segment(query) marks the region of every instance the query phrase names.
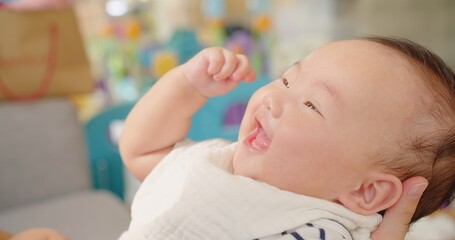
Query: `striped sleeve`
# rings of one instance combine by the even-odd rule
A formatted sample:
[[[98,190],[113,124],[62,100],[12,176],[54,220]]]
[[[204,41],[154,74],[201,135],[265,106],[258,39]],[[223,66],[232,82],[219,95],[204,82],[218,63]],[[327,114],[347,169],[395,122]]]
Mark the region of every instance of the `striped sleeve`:
[[[336,221],[329,219],[320,219],[310,223],[308,223],[301,226],[292,230],[286,231],[280,234],[283,235],[278,240],[351,240],[353,239],[351,235],[347,229],[341,224]]]

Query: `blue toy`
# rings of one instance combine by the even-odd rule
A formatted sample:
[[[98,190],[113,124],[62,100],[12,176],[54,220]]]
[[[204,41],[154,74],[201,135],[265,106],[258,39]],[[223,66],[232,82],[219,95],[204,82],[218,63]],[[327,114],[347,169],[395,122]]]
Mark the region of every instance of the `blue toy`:
[[[133,106],[133,103],[127,103],[109,108],[99,113],[85,124],[85,134],[89,160],[89,164],[91,169],[92,181],[93,188],[98,189],[104,189],[112,192],[117,195],[120,199],[124,200],[124,186],[123,163],[120,157],[116,136],[111,135],[112,131],[111,124],[117,121],[123,121]]]
[[[202,4],[202,6],[203,14],[208,18],[212,20],[219,20],[224,18],[225,14],[225,4],[224,0],[204,0]]]
[[[269,83],[270,81],[266,76],[260,76],[252,83],[245,83],[241,82],[235,89],[226,95],[212,98],[209,99],[206,103],[193,117],[191,126],[188,134],[188,138],[198,141],[213,138],[223,138],[233,141],[237,140],[240,123],[247,103],[252,94],[259,88]]]

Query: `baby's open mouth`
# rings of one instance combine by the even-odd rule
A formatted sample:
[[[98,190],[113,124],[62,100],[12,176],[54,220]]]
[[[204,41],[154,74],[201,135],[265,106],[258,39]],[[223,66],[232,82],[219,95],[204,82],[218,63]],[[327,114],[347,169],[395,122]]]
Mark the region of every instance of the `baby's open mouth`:
[[[255,121],[257,122],[257,126],[256,130],[245,139],[246,143],[249,145],[254,149],[258,151],[266,151],[269,147],[271,141],[267,135],[259,121]]]

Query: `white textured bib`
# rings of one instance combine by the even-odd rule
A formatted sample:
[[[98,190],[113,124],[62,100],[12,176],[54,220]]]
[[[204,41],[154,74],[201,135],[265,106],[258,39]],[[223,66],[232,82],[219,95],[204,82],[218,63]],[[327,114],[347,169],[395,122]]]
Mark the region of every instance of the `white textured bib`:
[[[349,229],[354,239],[369,239],[370,232],[374,230],[381,219],[380,215],[366,216],[356,214],[338,204],[281,190],[275,187],[244,177],[231,174],[231,162],[236,145],[222,140],[212,140],[196,144],[185,142],[176,147],[154,170],[142,184],[133,202],[132,211],[132,220],[129,231],[124,234],[121,239],[164,239],[168,240],[197,239],[253,239],[271,236],[321,218],[335,219]]]

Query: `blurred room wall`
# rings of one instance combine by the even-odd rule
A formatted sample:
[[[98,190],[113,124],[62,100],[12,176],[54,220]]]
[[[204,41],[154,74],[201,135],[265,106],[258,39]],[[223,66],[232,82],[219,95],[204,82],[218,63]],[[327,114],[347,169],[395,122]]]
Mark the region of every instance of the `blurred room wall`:
[[[353,6],[352,15],[354,19],[354,29],[356,33],[363,34],[369,34],[388,35],[406,37],[430,48],[451,64],[453,68],[455,65],[455,49],[454,45],[455,39],[455,1],[451,0],[402,0],[398,1],[394,0],[383,0],[379,1],[373,0],[353,0]]]
[[[405,37],[417,42],[431,49],[439,55],[454,68],[455,64],[455,48],[453,44],[455,40],[455,1],[451,0],[327,0],[272,0],[273,6],[272,10],[274,29],[276,40],[273,52],[272,67],[276,74],[315,48],[328,41],[367,35],[377,35]]]

